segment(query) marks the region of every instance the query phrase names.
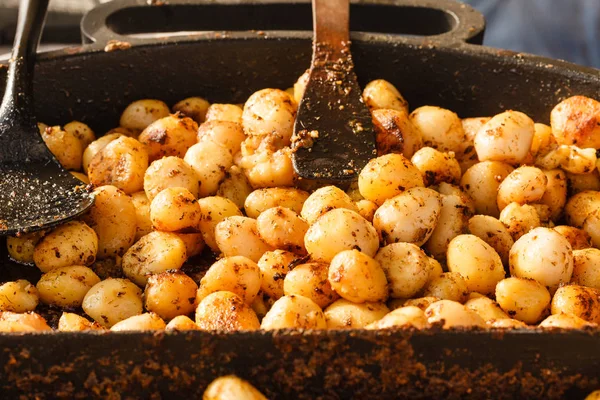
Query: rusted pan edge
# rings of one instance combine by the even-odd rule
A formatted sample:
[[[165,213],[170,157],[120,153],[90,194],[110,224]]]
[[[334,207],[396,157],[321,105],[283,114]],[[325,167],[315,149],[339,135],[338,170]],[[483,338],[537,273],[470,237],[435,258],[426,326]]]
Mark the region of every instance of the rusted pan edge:
[[[233,373],[250,381],[271,399],[404,398],[487,398],[579,398],[599,387],[600,355],[600,331],[547,332],[531,331],[520,332],[438,331],[429,332],[385,331],[256,332],[212,333],[195,331],[174,333],[110,333],[106,334],[66,333],[15,335],[0,335],[1,353],[0,391],[5,395],[47,398],[118,398],[117,394],[142,398],[199,398],[208,383],[217,376]]]

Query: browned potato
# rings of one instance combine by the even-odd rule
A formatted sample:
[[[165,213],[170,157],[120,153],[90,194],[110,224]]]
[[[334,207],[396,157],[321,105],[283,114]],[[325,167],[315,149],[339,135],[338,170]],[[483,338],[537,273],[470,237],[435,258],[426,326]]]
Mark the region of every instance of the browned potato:
[[[190,118],[186,117],[182,114],[177,113],[157,120],[146,127],[139,137],[139,141],[145,145],[147,149],[150,161],[156,160],[166,156],[176,156],[183,158],[190,147],[196,143],[197,137],[198,124]]]
[[[145,99],[141,100],[135,101],[133,103],[129,104],[122,114],[120,120],[120,126],[129,129],[140,132],[153,122],[161,118],[167,117],[169,114],[169,108],[164,102],[152,99]]]
[[[596,149],[600,148],[600,102],[584,96],[574,96],[564,100],[554,107],[550,115],[551,119],[552,132],[558,144],[575,145],[581,148],[592,148]]]
[[[174,113],[179,112],[193,119],[196,123],[200,124],[204,122],[206,118],[206,114],[210,105],[208,101],[200,97],[190,97],[180,101],[171,108]]]
[[[205,297],[200,303],[196,311],[196,323],[199,328],[203,330],[218,330],[227,331],[250,330],[255,330],[260,328],[260,323],[256,315],[250,306],[234,293],[226,291],[217,291]]]
[[[412,157],[417,150],[422,147],[423,143],[422,134],[418,129],[410,120],[407,110],[379,109],[372,111],[374,126],[376,134],[376,140],[378,155],[381,156],[390,153],[397,153],[402,154],[407,158]]]
[[[92,228],[80,221],[71,221],[54,229],[40,240],[35,247],[33,253],[33,260],[36,266],[43,272],[48,272],[52,269],[74,265],[90,265],[95,261],[98,250],[98,237]]]
[[[165,189],[171,187],[182,187],[188,189],[197,199],[199,196],[199,178],[191,167],[182,159],[178,157],[171,156],[162,158],[151,163],[145,172],[143,187],[148,198],[151,202],[157,194]]]
[[[144,297],[145,307],[148,311],[153,312],[165,320],[170,320],[180,315],[186,315],[192,313],[196,307],[196,295],[198,287],[191,277],[180,271],[168,271],[162,273],[150,276],[146,285],[143,297]]]
[[[316,303],[319,307],[324,308],[340,297],[333,289],[328,279],[328,268],[327,264],[314,262],[305,264],[298,265],[285,276],[283,287],[285,296],[299,295],[310,299]]]
[[[194,232],[197,228],[201,215],[201,208],[193,194],[185,188],[181,187],[170,187],[160,192],[152,201],[150,207],[150,218],[154,229],[161,231],[172,232]]]

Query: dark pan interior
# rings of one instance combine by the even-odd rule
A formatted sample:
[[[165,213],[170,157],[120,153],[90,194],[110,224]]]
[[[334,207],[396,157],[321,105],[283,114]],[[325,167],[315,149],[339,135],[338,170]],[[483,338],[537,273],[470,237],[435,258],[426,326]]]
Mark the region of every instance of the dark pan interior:
[[[110,397],[113,393],[149,398],[175,398],[176,391],[186,398],[197,398],[211,378],[233,372],[252,381],[271,398],[379,398],[527,398],[582,398],[587,392],[600,387],[598,332],[539,333],[457,332],[415,333],[355,331],[297,334],[243,333],[228,335],[206,333],[95,335],[80,334],[15,336],[0,334],[0,389],[7,396],[38,394],[42,397]],[[78,49],[41,56],[36,71],[36,102],[38,119],[48,124],[63,124],[75,119],[88,123],[99,135],[118,125],[119,114],[130,101],[143,98],[159,98],[171,104],[187,96],[198,95],[215,102],[243,102],[253,91],[267,87],[289,88],[310,63],[310,40],[298,37],[283,38],[257,34],[254,39],[183,39],[177,44],[135,46],[128,50],[108,52]],[[374,78],[386,78],[399,88],[413,108],[427,104],[449,108],[463,117],[489,115],[508,109],[522,110],[539,122],[547,122],[550,109],[561,99],[577,93],[599,98],[600,78],[597,72],[546,60],[467,45],[448,47],[398,40],[363,41],[357,36],[353,48],[358,77],[363,85]],[[5,263],[0,280],[15,279],[33,270]],[[6,259],[4,244],[0,242],[2,258]]]

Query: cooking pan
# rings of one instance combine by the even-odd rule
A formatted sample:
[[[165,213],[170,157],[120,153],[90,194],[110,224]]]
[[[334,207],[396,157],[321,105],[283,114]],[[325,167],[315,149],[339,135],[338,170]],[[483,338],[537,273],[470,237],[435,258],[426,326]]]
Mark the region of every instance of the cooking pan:
[[[198,398],[212,378],[232,373],[249,380],[271,399],[424,398],[581,398],[600,386],[600,330],[547,331],[532,330],[498,331],[436,329],[429,331],[334,331],[123,333],[0,334],[0,389],[5,397],[74,398]],[[51,124],[63,124],[75,118],[89,124],[99,134],[118,125],[119,114],[130,101],[142,98],[159,98],[171,104],[187,96],[200,95],[214,102],[243,102],[253,91],[267,87],[288,88],[309,65],[311,50],[310,2],[207,0],[198,2],[129,0],[102,5],[84,17],[81,27],[84,46],[39,55],[35,85],[38,120]],[[492,115],[509,108],[524,111],[537,121],[547,123],[550,110],[559,100],[577,94],[600,97],[600,71],[569,63],[480,46],[484,29],[483,17],[469,7],[449,0],[365,0],[352,3],[353,52],[360,84],[382,77],[398,86],[413,108],[427,104],[450,108],[462,117]],[[36,269],[11,263],[1,242],[1,280],[12,280],[24,277],[35,282],[39,275]],[[177,36],[144,37],[142,33],[192,30],[204,32]],[[60,314],[55,310],[48,310],[48,316]]]

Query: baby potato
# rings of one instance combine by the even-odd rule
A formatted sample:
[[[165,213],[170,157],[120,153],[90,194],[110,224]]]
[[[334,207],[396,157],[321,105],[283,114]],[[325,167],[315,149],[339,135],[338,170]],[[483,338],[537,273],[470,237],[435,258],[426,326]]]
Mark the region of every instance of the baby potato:
[[[430,270],[434,267],[430,260],[422,250],[414,244],[408,243],[394,243],[383,247],[379,250],[374,258],[379,264],[383,270],[389,285],[389,293],[391,298],[410,298],[416,295],[425,285],[429,279]]]
[[[591,190],[592,191],[600,191],[600,175],[597,169],[588,174],[573,174],[565,171],[565,173],[567,180],[567,185],[569,195],[574,195],[583,191]]]
[[[446,272],[437,276],[428,282],[425,287],[423,292],[423,296],[428,297],[435,297],[439,299],[452,300],[461,303],[465,302],[469,290],[467,286],[467,282],[465,280],[459,273],[453,272]]]
[[[342,190],[335,186],[325,186],[314,191],[304,202],[302,208],[301,215],[304,220],[310,224],[313,224],[318,218],[332,209],[341,208],[348,209],[357,212],[357,208],[349,196]]]
[[[217,191],[221,182],[225,179],[226,173],[233,164],[233,158],[227,149],[211,141],[206,141],[197,143],[190,147],[185,154],[184,161],[189,164],[199,180],[199,196],[204,197],[214,195]]]
[[[478,214],[488,215],[497,218],[500,212],[497,205],[497,195],[501,182],[513,171],[513,167],[505,163],[496,161],[484,161],[474,165],[465,172],[461,179],[460,184],[461,188],[473,199],[475,209]]]
[[[177,102],[172,108],[173,113],[179,112],[190,118],[192,118],[196,123],[200,124],[204,122],[206,118],[207,111],[210,105],[208,101],[203,98],[199,97],[190,97]]]
[[[233,104],[222,104],[216,103],[210,105],[207,110],[205,122],[216,121],[225,121],[232,122],[240,124],[242,123],[242,115],[243,111],[241,107],[237,105]]]
[[[88,176],[82,173],[74,171],[69,171],[71,174],[72,175],[79,180],[87,185],[87,184],[91,184],[90,183]]]
[[[149,99],[144,99],[131,102],[123,112],[120,118],[120,126],[140,132],[155,121],[168,116],[169,114],[169,108],[165,103],[159,100]]]
[[[589,191],[585,190],[572,196],[566,203],[564,211],[567,224],[578,228],[582,228],[585,220],[596,210],[600,208],[600,192],[596,191]]]
[[[383,303],[371,302],[367,302],[359,304],[354,303],[345,299],[339,299],[327,307],[324,312],[327,325],[327,329],[361,329],[372,323],[379,320],[391,311]]]
[[[215,226],[214,233],[216,243],[219,249],[226,257],[235,256],[244,256],[255,262],[257,262],[263,254],[267,251],[273,250],[273,247],[267,244],[259,235],[256,220],[251,218],[239,216],[231,216],[224,219]]]
[[[534,123],[534,134],[531,146],[530,151],[533,157],[538,157],[543,156],[547,154],[551,151],[558,147],[558,144],[552,133],[552,130],[550,126],[540,123]]]
[[[551,296],[547,288],[535,280],[522,278],[511,277],[502,280],[497,285],[495,291],[497,301],[500,306],[510,317],[524,322],[527,324],[536,324],[548,314]]]
[[[423,311],[425,311],[429,306],[435,302],[442,300],[436,297],[435,297],[428,296],[426,297],[422,297],[408,300],[404,299],[394,299],[388,302],[388,306],[392,307],[391,303],[395,301],[402,301],[396,308],[413,306]]]
[[[370,160],[359,174],[358,183],[361,195],[366,199],[381,205],[387,200],[411,188],[424,186],[423,178],[420,171],[406,158],[400,154],[389,154]]]
[[[505,318],[504,319],[500,319],[492,321],[489,321],[489,325],[493,328],[506,329],[514,329],[525,328],[529,327],[523,322],[515,319]]]
[[[433,257],[441,261],[445,261],[448,245],[452,239],[465,231],[469,219],[472,214],[463,196],[451,194],[452,195],[441,195],[441,206],[438,220],[433,231],[424,246],[425,250]]]
[[[38,314],[33,312],[23,313],[16,313],[8,311],[0,312],[0,332],[25,332],[46,331],[50,331],[51,329],[44,318]]]
[[[365,219],[370,222],[372,222],[375,213],[378,207],[376,203],[368,200],[360,200],[355,203],[355,205],[358,209],[358,213]]]
[[[596,323],[600,323],[600,290],[593,288],[576,285],[571,284],[559,287],[552,298],[551,307],[551,314],[557,314],[562,313],[574,315],[588,322]]]
[[[88,176],[91,183],[95,186],[112,185],[120,189],[129,194],[142,190],[144,186],[144,175],[148,166],[148,155],[143,145],[135,139],[127,137],[119,137],[106,145],[102,150],[98,152],[90,162],[88,169]]]
[[[178,157],[170,156],[152,162],[145,172],[143,186],[145,192],[147,197],[151,201],[162,191],[167,188],[174,187],[183,187],[190,191],[194,197],[198,198],[200,193],[199,189],[200,185],[198,177],[194,171],[185,161]]]
[[[560,233],[548,228],[539,227],[532,230],[517,240],[511,249],[509,257],[510,272],[513,277],[533,279],[545,286],[553,293],[560,284],[568,283],[571,279],[573,268],[573,260],[572,249],[568,241]]]
[[[187,257],[185,243],[174,233],[154,231],[144,236],[137,242],[127,250],[122,259],[122,268],[124,275],[140,286],[145,286],[151,274],[157,274],[165,271],[180,269]]]
[[[278,89],[262,89],[252,94],[245,103],[242,116],[242,125],[245,133],[250,136],[273,136],[284,145],[289,145],[292,136],[296,113],[296,105],[294,99],[287,93]]]
[[[257,263],[261,273],[261,291],[268,295],[272,299],[276,300],[284,295],[284,280],[286,276],[296,265],[299,260],[298,256],[293,253],[281,250],[266,251]]]
[[[499,219],[506,227],[511,236],[515,241],[531,230],[541,225],[540,217],[535,207],[527,204],[521,205],[515,202],[514,202],[507,205],[500,214]]]
[[[228,291],[236,294],[249,305],[254,301],[261,287],[261,274],[259,266],[249,258],[241,256],[231,256],[222,258],[214,263],[208,270],[200,282],[196,297],[198,303],[211,293],[219,291]]]
[[[239,152],[241,147],[241,143],[247,138],[240,124],[234,122],[213,120],[215,121],[209,121],[201,125],[198,130],[197,137],[198,142],[205,141],[211,141],[224,147],[233,155]]]
[[[89,268],[85,266],[68,266],[54,269],[42,275],[36,286],[40,299],[43,303],[64,308],[76,307],[80,307],[87,292],[95,285],[100,282],[100,278]]]
[[[600,248],[600,216],[598,215],[598,211],[595,211],[587,217],[584,222],[582,228],[585,232],[589,234],[592,243],[595,248]]]
[[[137,216],[135,207],[131,198],[114,186],[109,185],[96,188],[93,193],[95,197],[95,202],[83,219],[96,233],[98,237],[98,259],[102,259],[119,255],[123,255],[131,246],[134,242],[137,230]],[[84,262],[72,262],[71,265],[89,265]]]
[[[70,221],[56,228],[42,238],[35,246],[33,254],[33,260],[36,266],[43,272],[48,272],[53,269],[73,265],[90,265],[95,261],[98,250],[98,237],[92,228],[80,221]]]
[[[186,250],[186,255],[188,259],[195,256],[201,254],[205,246],[205,244],[201,233],[176,233],[177,236],[184,242]]]
[[[401,154],[408,158],[412,157],[423,145],[422,134],[410,120],[407,110],[379,109],[372,111],[373,122],[376,135],[377,156],[382,156],[386,154],[393,153]]]
[[[600,102],[588,97],[582,96],[573,96],[564,100],[555,106],[550,115],[552,132],[556,140],[559,144],[572,145],[576,145],[582,148],[589,148],[600,149]]]
[[[492,118],[490,117],[474,117],[470,118],[464,118],[460,121],[467,138],[468,144],[472,145],[475,137],[480,128]]]
[[[124,320],[120,321],[113,325],[110,329],[112,331],[141,331],[164,330],[166,326],[165,323],[157,314],[151,312],[149,313],[145,313],[138,315],[132,316]]]
[[[165,320],[170,320],[180,315],[186,315],[192,313],[196,307],[196,297],[198,286],[194,280],[181,271],[168,271],[149,276],[143,295],[145,308],[150,312],[156,313],[160,317]]]
[[[441,300],[430,305],[425,311],[428,323],[432,324],[442,322],[444,330],[455,327],[485,327],[485,322],[483,318],[479,316],[476,312],[457,302],[449,300]]]
[[[408,102],[403,97],[395,86],[386,80],[381,79],[377,79],[368,83],[365,87],[362,93],[362,97],[365,104],[373,111],[379,109],[387,109],[408,112]]]
[[[460,118],[452,111],[438,107],[432,106],[423,106],[414,110],[410,115],[410,120],[422,134],[424,145],[431,147],[443,152],[453,151],[458,154],[463,152],[466,146],[467,140]]]
[[[384,272],[379,263],[372,258],[356,250],[346,250],[339,253],[332,259],[328,272],[328,281],[335,292],[343,298],[354,303],[375,302],[385,301],[388,295],[387,280]]]
[[[264,242],[273,247],[291,251],[300,254],[306,254],[306,250],[304,246],[304,237],[309,227],[308,223],[303,220],[292,210],[282,207],[275,207],[267,210],[260,214],[256,221],[258,233]]]
[[[292,186],[296,179],[291,158],[291,149],[287,147],[274,152],[268,151],[263,151],[256,154],[249,160],[247,164],[238,164],[246,170],[247,177],[252,187],[257,188],[285,186]]]
[[[533,203],[541,199],[546,189],[548,179],[545,173],[541,170],[535,167],[527,166],[521,166],[510,173],[500,184],[498,188],[497,204],[500,212],[510,203],[515,202],[519,204]]]
[[[442,206],[441,196],[434,190],[427,188],[412,188],[388,200],[378,208],[373,219],[373,224],[382,242],[387,244],[398,242],[405,242],[414,243],[420,246],[427,241],[432,234],[438,222]]]
[[[246,381],[233,375],[216,378],[206,389],[202,398],[204,400],[268,400],[256,388]]]
[[[566,238],[569,242],[573,250],[580,250],[587,249],[592,247],[590,235],[585,231],[581,229],[566,225],[561,225],[551,228],[558,232]],[[588,284],[583,286],[589,286]]]
[[[411,327],[419,329],[423,329],[427,327],[428,323],[423,310],[414,306],[404,306],[391,311],[382,318],[366,326],[366,329],[381,329],[401,327]]]
[[[338,208],[330,211],[321,216],[315,223],[310,226],[305,236],[305,247],[313,260],[323,262],[330,262],[336,254],[344,250],[356,249],[371,257],[375,255],[379,246],[379,240],[375,228],[367,221],[356,212],[342,208]]]
[[[73,313],[63,312],[58,322],[58,331],[80,331],[93,330],[102,331],[105,329],[96,322],[91,322],[87,319],[79,315]]]
[[[20,278],[19,280],[6,282],[0,285],[0,312],[10,311],[17,313],[23,313],[35,310],[39,302],[39,294],[37,288],[28,281]]]
[[[244,208],[247,216],[251,218],[256,218],[265,210],[278,206],[287,208],[298,214],[302,213],[303,206],[304,202],[309,198],[309,193],[300,189],[292,188],[275,187],[271,188],[258,189],[249,194],[245,201]]]
[[[502,319],[506,319],[510,317],[501,309],[498,303],[489,298],[485,296],[480,296],[482,297],[472,298],[465,302],[464,306],[468,309],[475,312],[488,324],[494,321]]]
[[[170,187],[160,192],[152,201],[150,207],[150,216],[154,229],[167,232],[193,232],[196,228],[200,220],[201,209],[193,194],[185,188],[181,187]]]
[[[103,136],[94,141],[87,146],[83,151],[82,166],[83,171],[87,174],[89,165],[94,157],[100,152],[111,142],[119,138],[125,136],[120,133],[110,133]]]
[[[327,324],[324,314],[320,307],[312,300],[303,296],[295,295],[285,295],[275,302],[262,320],[260,328],[264,330],[287,329],[285,328],[300,329],[327,329]]]
[[[248,196],[254,191],[243,170],[234,164],[227,172],[224,179],[220,184],[216,194],[218,196],[226,198],[234,202],[238,208],[242,209]]]
[[[530,150],[534,134],[534,122],[526,114],[516,111],[511,110],[496,115],[481,127],[474,139],[474,144],[479,160],[484,161],[501,161],[512,165],[522,163],[528,155]]]
[[[102,326],[109,328],[115,324],[132,316],[141,314],[143,309],[141,289],[132,282],[126,279],[122,279],[108,278],[96,284],[88,291],[83,300],[82,307],[85,313]]]
[[[28,233],[17,236],[8,236],[6,239],[8,253],[12,259],[20,263],[29,264],[33,264],[34,262],[33,256],[34,256],[35,247],[47,232],[48,231],[38,231],[36,232]]]
[[[562,214],[563,209],[567,200],[567,181],[565,173],[559,169],[555,169],[553,170],[549,170],[543,171],[547,178],[547,182],[545,191],[542,197],[539,201],[539,203],[547,205],[549,207],[550,215],[550,219],[554,221],[558,220]]]
[[[513,239],[505,225],[500,221],[493,217],[485,215],[474,215],[468,222],[468,232],[478,237],[492,247],[497,252],[501,259],[503,265],[508,266],[509,252],[514,243]]]
[[[539,324],[538,326],[542,328],[551,328],[574,329],[580,329],[592,326],[592,324],[577,316],[571,314],[563,313],[558,314],[550,315]]]
[[[89,144],[96,140],[96,136],[89,126],[84,123],[77,121],[73,121],[63,126],[64,131],[74,136],[81,142],[82,150],[86,148]]]
[[[571,280],[571,283],[600,290],[600,250],[593,248],[586,248],[581,250],[575,249],[573,251],[573,259],[574,263],[573,272]]]
[[[497,283],[505,277],[505,272],[499,255],[492,247],[475,235],[466,234],[455,237],[449,244],[447,254],[447,263],[449,272],[458,272],[465,280],[469,291],[482,293],[483,294],[492,294]]]
[[[220,251],[215,238],[215,226],[226,218],[232,216],[242,216],[241,212],[235,204],[231,200],[217,196],[210,197],[207,197],[197,200],[201,210],[200,219],[198,226],[205,242],[209,246],[213,252],[218,252]]]
[[[190,118],[186,117],[182,114],[177,113],[159,119],[153,122],[145,128],[139,136],[138,140],[145,145],[147,150],[150,161],[154,161],[166,156],[175,156],[183,158],[189,148],[197,142],[197,138],[198,124]]]
[[[334,291],[328,279],[328,264],[314,262],[303,264],[298,265],[285,275],[283,286],[285,296],[298,295],[308,298],[315,302],[320,308],[325,308],[339,298],[338,294]]]
[[[139,240],[143,236],[149,233],[153,230],[152,223],[150,216],[150,202],[144,191],[140,191],[132,194],[131,199],[135,209],[136,221],[136,230],[135,241]]]
[[[411,163],[420,171],[423,176],[425,186],[430,186],[441,182],[458,183],[462,175],[460,165],[454,156],[454,152],[446,153],[442,152],[430,147],[423,147],[414,154],[411,159]]]
[[[188,317],[184,315],[179,315],[174,318],[166,325],[165,330],[167,331],[172,330],[179,331],[196,330],[200,330],[196,323]]]
[[[62,166],[66,169],[71,170],[80,170],[82,165],[82,160],[84,148],[82,143],[74,133],[61,130],[60,126],[53,126],[45,129],[41,134],[43,141]]]
[[[233,292],[225,291],[216,291],[203,298],[197,307],[195,321],[198,327],[202,330],[216,330],[227,331],[250,330],[255,330],[260,328],[260,323],[255,313],[249,305],[241,298]]]

